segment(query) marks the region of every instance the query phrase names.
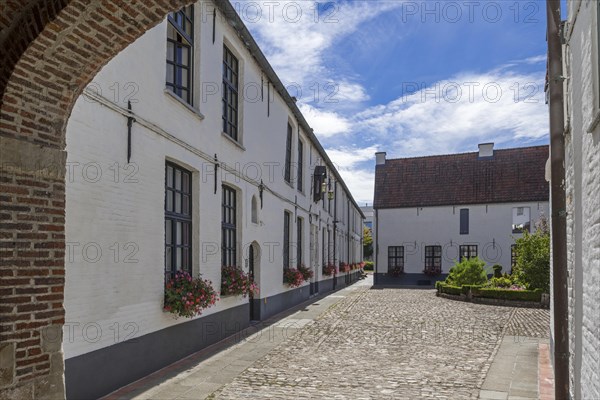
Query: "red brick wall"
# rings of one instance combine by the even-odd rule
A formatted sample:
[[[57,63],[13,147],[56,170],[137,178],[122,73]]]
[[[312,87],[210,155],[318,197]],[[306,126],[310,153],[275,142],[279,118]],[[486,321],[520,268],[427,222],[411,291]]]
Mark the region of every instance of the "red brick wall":
[[[64,276],[65,136],[65,127],[74,102],[85,86],[108,61],[147,30],[161,21],[167,13],[192,2],[188,0],[36,0],[24,1],[9,0],[4,2],[0,17],[0,48],[4,49],[0,62],[0,368],[0,398],[29,399],[64,398],[62,342]]]

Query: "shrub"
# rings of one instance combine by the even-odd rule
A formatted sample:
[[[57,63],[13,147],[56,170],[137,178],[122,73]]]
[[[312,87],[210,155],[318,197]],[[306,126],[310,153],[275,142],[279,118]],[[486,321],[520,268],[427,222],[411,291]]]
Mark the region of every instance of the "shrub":
[[[445,283],[456,286],[471,285],[477,285],[487,283],[487,275],[485,269],[485,262],[477,257],[474,258],[464,259],[460,262],[456,262],[454,266],[450,270]]]
[[[519,281],[529,289],[542,289],[545,293],[549,293],[550,277],[550,235],[545,229],[538,229],[535,233],[531,234],[525,231],[522,238],[516,239],[517,264],[516,271],[513,271]]]
[[[302,285],[304,281],[304,277],[301,272],[294,268],[289,268],[284,271],[284,283],[288,285],[290,287],[298,287]]]
[[[473,295],[477,295],[479,289],[483,287],[482,285],[463,285],[462,288],[462,292],[463,294],[467,294],[470,290]]]
[[[373,271],[374,269],[374,263],[371,261],[368,261],[364,262],[364,270],[367,271]]]
[[[298,271],[302,274],[304,282],[305,281],[309,281],[313,276],[314,275],[312,270],[304,265],[304,264],[298,266]]]
[[[498,264],[496,264],[492,267],[493,269],[493,277],[498,278],[502,277],[502,266]]]
[[[248,295],[254,296],[258,294],[259,290],[258,286],[253,282],[252,277],[245,273],[240,267],[234,266],[223,266],[221,272],[221,295],[240,295],[244,297]]]
[[[215,304],[218,299],[217,294],[210,281],[199,278],[193,278],[189,273],[182,271],[178,271],[173,278],[168,281],[165,287],[165,294],[164,309],[169,312],[179,317],[191,318],[195,316],[200,315],[203,310]]]
[[[437,286],[439,292],[452,295],[461,295],[463,289],[459,286],[455,286],[443,283],[444,282],[440,282],[439,286],[436,282],[436,288]]]
[[[491,278],[488,284],[489,287],[500,288],[510,288],[513,284],[512,280],[503,276],[499,277],[495,277]]]
[[[481,288],[478,293],[478,297],[500,299],[504,300],[525,301],[531,301],[540,302],[541,298],[542,290],[516,290],[493,288]]]

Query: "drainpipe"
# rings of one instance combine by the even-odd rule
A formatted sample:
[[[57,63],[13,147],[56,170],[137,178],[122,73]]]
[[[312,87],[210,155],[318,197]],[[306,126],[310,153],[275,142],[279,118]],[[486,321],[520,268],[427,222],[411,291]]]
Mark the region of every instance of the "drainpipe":
[[[565,152],[564,133],[564,102],[562,67],[561,19],[560,0],[547,0],[548,85],[550,126],[551,196],[552,205],[551,218],[552,231],[553,281],[554,332],[555,336],[554,351],[555,383],[555,400],[564,400],[569,399],[569,348],[568,325],[568,291],[566,223],[566,205],[564,184],[565,176],[564,156]]]
[[[378,242],[378,237],[379,239],[378,230],[379,226],[378,221],[378,209],[374,209],[375,237],[374,235],[373,246],[373,254],[374,266],[373,279],[374,279],[373,283],[375,286],[378,282],[378,247],[379,249]]]

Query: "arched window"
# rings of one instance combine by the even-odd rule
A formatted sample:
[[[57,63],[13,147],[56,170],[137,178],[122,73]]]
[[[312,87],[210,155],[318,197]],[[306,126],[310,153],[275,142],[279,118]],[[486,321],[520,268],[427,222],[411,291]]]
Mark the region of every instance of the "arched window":
[[[254,223],[258,224],[258,209],[256,196],[253,196],[251,202],[251,222]]]

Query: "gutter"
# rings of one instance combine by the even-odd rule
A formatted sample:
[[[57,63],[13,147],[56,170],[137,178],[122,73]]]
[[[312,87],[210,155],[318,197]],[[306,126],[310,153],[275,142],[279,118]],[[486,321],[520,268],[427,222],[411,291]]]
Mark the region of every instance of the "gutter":
[[[568,304],[567,235],[565,181],[565,167],[564,112],[563,59],[561,37],[562,30],[560,0],[547,0],[548,81],[548,88],[550,131],[551,193],[552,211],[551,210],[553,287],[554,335],[555,400],[565,400],[570,398],[569,365]]]

